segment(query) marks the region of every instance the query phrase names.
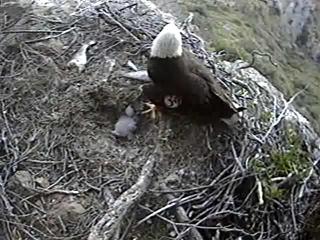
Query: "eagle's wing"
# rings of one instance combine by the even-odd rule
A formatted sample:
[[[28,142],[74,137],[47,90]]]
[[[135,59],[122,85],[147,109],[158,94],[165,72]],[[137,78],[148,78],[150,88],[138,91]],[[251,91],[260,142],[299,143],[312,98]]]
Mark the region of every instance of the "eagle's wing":
[[[154,62],[149,59],[147,63],[147,71],[148,75],[153,82],[154,82],[154,79],[153,81],[155,73]]]
[[[163,78],[164,72],[163,74],[163,69],[160,64],[160,67],[159,64],[160,59],[149,58],[147,65],[147,72],[149,77],[152,81],[153,83],[158,85],[161,86],[166,83],[165,78]]]
[[[190,53],[185,52],[190,60],[189,63],[189,70],[192,74],[196,75],[199,82],[202,82],[201,85],[205,84],[206,86],[207,84],[208,94],[209,94],[213,97],[216,102],[217,98],[219,98],[223,103],[229,105],[230,108],[237,112],[237,111],[234,106],[231,99],[226,93],[226,92],[222,87],[218,81],[218,80],[214,78],[213,73],[211,73],[209,69],[206,67]]]
[[[152,102],[157,105],[162,105],[163,103],[163,99],[165,95],[161,88],[157,87],[152,83],[150,83],[142,86],[142,92],[144,97]]]
[[[200,108],[216,111],[218,112],[223,111],[228,115],[229,112],[236,112],[236,111],[228,100],[224,95],[216,93],[217,89],[213,83],[209,83],[203,80],[203,77],[196,73],[190,72],[187,85],[189,94],[188,98],[192,99],[191,100],[191,105],[195,105]]]

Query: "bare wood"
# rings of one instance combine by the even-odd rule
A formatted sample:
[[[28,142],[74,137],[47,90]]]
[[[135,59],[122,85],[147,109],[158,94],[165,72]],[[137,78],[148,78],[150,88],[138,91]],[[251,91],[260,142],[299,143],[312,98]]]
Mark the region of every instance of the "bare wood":
[[[113,239],[120,227],[121,223],[124,218],[128,213],[133,205],[141,198],[146,191],[151,181],[154,166],[156,161],[159,161],[158,152],[158,148],[157,146],[155,152],[144,165],[139,178],[137,182],[129,189],[120,196],[107,211],[101,220],[95,225],[91,228],[91,232],[87,240],[106,240]]]
[[[176,213],[178,221],[184,223],[189,223],[190,221],[189,216],[188,218],[187,214],[182,206],[178,206],[176,210]],[[195,227],[191,227],[190,230],[191,239],[198,240],[203,240],[203,238],[199,232]],[[163,183],[159,185],[163,191],[167,191],[169,190],[165,183]],[[167,193],[166,196],[170,202],[176,198],[171,194]],[[185,230],[184,234],[188,233]]]

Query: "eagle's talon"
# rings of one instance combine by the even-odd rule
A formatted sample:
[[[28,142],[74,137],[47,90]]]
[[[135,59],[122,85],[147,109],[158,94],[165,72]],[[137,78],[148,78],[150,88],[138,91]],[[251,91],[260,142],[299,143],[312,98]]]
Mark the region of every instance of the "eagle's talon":
[[[147,114],[151,112],[151,117],[152,119],[156,119],[158,114],[159,119],[161,116],[161,112],[158,110],[156,105],[151,103],[144,103],[147,107],[148,105],[148,109],[144,111],[141,112],[141,114]]]

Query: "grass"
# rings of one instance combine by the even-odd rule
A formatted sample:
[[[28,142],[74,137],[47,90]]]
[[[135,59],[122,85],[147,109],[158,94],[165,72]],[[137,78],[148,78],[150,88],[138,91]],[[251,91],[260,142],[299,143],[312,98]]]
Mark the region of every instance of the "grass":
[[[310,156],[307,152],[303,150],[303,144],[301,139],[298,134],[294,128],[287,128],[286,134],[288,141],[287,147],[280,150],[275,148],[271,149],[269,158],[266,158],[258,160],[256,159],[252,160],[252,167],[261,177],[262,182],[265,192],[267,198],[272,199],[276,198],[280,199],[286,196],[288,189],[279,188],[272,179],[279,177],[286,177],[290,174],[294,175],[296,180],[299,181],[303,180],[307,175],[309,171],[312,166],[309,160]]]
[[[304,96],[297,98],[296,103],[302,113],[312,121],[318,131],[320,130],[318,123],[320,120],[320,76],[319,65],[302,53],[301,49],[293,49],[289,36],[285,34],[283,30],[280,26],[280,18],[277,12],[267,7],[263,2],[251,1],[249,5],[247,1],[238,1],[235,7],[227,7],[205,1],[186,0],[180,5],[187,11],[194,12],[195,15],[194,22],[200,29],[201,33],[205,38],[208,44],[208,48],[214,51],[227,50],[227,60],[243,59],[247,61],[251,61],[251,51],[258,50],[271,54],[273,61],[277,63],[279,67],[275,68],[265,57],[258,57],[256,62],[255,67],[289,98],[296,92],[303,88],[311,82],[311,85]]]

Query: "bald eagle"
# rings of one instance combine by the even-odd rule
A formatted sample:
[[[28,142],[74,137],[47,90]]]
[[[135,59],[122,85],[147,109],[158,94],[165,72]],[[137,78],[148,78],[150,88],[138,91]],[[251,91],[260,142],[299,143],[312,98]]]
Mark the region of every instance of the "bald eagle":
[[[143,87],[143,94],[153,103],[148,105],[151,108],[143,113],[151,112],[155,117],[155,110],[166,109],[185,114],[191,114],[200,117],[215,119],[228,119],[232,117],[237,113],[246,109],[242,107],[236,108],[218,81],[206,66],[205,66],[190,52],[182,47],[182,39],[180,31],[174,23],[168,23],[162,30],[153,41],[149,58],[147,71],[152,83]]]

